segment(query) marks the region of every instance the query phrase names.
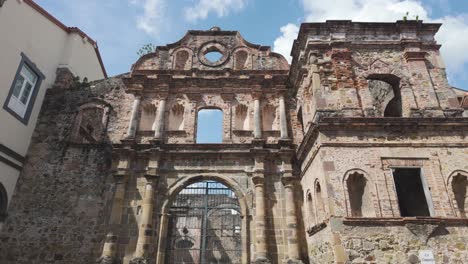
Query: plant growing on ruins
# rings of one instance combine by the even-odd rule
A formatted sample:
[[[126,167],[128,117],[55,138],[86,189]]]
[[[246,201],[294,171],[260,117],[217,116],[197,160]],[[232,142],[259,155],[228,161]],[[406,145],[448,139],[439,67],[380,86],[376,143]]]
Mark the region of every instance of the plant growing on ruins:
[[[403,21],[406,22],[408,21],[409,14],[408,10],[405,15],[403,17]],[[415,21],[419,21],[419,15],[416,15],[415,17]]]
[[[141,47],[137,52],[137,55],[140,57],[147,54],[154,52],[156,50],[156,46],[150,43],[151,44],[146,44]]]

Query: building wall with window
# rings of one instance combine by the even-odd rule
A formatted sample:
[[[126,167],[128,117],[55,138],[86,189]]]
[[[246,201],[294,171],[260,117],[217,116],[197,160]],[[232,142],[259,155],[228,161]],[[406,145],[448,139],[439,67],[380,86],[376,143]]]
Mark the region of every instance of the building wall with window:
[[[36,121],[47,89],[55,83],[57,68],[67,68],[82,79],[86,77],[90,81],[105,78],[106,74],[95,42],[79,29],[67,27],[31,0],[23,1],[1,1],[0,14],[0,33],[3,37],[0,52],[0,148],[0,181],[5,187],[8,199],[10,200],[24,161],[33,131],[36,126]]]
[[[468,220],[466,216],[468,181],[468,119],[463,117],[462,101],[448,83],[434,36],[440,25],[411,21],[391,23],[357,23],[349,21],[328,21],[324,23],[303,24],[294,45],[292,65],[268,47],[249,43],[236,31],[224,31],[217,27],[207,30],[190,30],[180,41],[160,47],[136,61],[129,73],[72,89],[70,83],[60,81],[48,92],[22,174],[0,237],[0,263],[54,263],[174,263],[177,259],[186,263],[298,264],[315,263],[463,263],[468,257]],[[203,111],[216,110],[223,118],[202,127]],[[202,130],[217,131],[217,142],[210,144],[197,139]],[[220,55],[214,59],[207,55],[214,52]],[[202,193],[192,190],[204,186]]]
[[[303,24],[293,48],[293,60],[290,78],[294,85],[303,118],[304,138],[297,150],[305,205],[303,209],[305,227],[307,235],[309,258],[319,263],[418,263],[432,258],[437,263],[462,263],[467,257],[467,234],[465,210],[467,186],[462,175],[453,185],[451,179],[459,170],[464,176],[468,169],[467,133],[468,121],[463,115],[462,101],[446,79],[444,64],[434,37],[440,25],[412,21],[392,23],[357,23],[349,21],[328,21],[324,23]],[[454,254],[447,253],[446,248],[454,249]],[[427,259],[423,259],[422,253],[428,253]],[[322,187],[317,194],[317,184]]]

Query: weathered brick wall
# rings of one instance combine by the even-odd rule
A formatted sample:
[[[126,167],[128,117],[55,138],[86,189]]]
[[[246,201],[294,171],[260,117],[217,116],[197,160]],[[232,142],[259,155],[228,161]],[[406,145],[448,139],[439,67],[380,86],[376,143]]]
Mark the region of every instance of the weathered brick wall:
[[[396,26],[390,23],[357,23],[338,21],[328,21],[321,27],[315,24],[305,24],[293,51],[297,59],[296,64],[293,63],[291,78],[295,85],[299,100],[303,105],[304,114],[308,122],[316,115],[317,110],[321,115],[334,116],[383,116],[383,112],[375,110],[375,101],[368,89],[368,80],[376,79],[392,83],[401,94],[403,117],[417,116],[461,116],[461,110],[455,94],[449,85],[446,77],[445,66],[440,55],[439,48],[434,39],[434,35],[438,28],[438,24],[421,24],[421,22],[402,22]],[[314,107],[307,106],[307,100],[312,100]],[[300,68],[307,69],[304,73]]]
[[[314,192],[315,182],[319,181],[322,187],[322,196],[325,201],[325,222],[332,221],[329,217],[334,217],[339,227],[331,230],[340,238],[340,249],[334,249],[335,262],[340,259],[339,252],[345,250],[340,258],[356,261],[352,263],[403,263],[413,254],[418,255],[417,250],[431,249],[439,262],[446,263],[461,263],[468,251],[460,245],[466,243],[466,222],[457,222],[460,218],[452,193],[451,178],[456,171],[468,172],[468,152],[465,140],[467,131],[462,128],[452,129],[439,126],[437,132],[430,128],[411,129],[395,128],[390,131],[377,131],[369,128],[365,131],[344,127],[334,129],[325,129],[319,134],[314,146],[320,146],[317,153],[313,151],[318,149],[313,146],[302,164],[303,177],[301,181],[304,191],[304,201],[307,201],[307,193],[312,193],[313,212],[306,204],[303,208],[304,220],[309,229],[316,229],[321,222],[317,214],[317,202]],[[420,167],[429,187],[435,213],[434,217],[446,218],[434,224],[421,221],[409,224],[390,220],[400,217],[394,183],[389,166],[404,167]],[[342,225],[340,217],[351,217],[349,206],[349,193],[347,192],[345,178],[352,171],[360,171],[366,175],[370,186],[375,186],[371,200],[377,218],[372,223],[356,220],[347,225]],[[320,260],[324,263],[329,263],[328,257],[320,255],[326,243],[333,243],[336,239],[326,235],[328,228],[312,234],[309,238],[309,252],[311,259]],[[412,229],[431,229],[426,235],[428,242],[413,233]],[[427,238],[434,228],[443,228],[446,223],[448,231],[440,232]],[[456,220],[451,225],[451,218]],[[457,248],[451,251],[446,248]]]

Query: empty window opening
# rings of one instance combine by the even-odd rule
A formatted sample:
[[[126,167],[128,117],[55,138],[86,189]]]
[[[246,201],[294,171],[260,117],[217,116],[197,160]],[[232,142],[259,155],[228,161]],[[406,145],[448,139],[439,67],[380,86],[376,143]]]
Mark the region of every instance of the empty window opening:
[[[169,119],[169,130],[184,130],[184,111],[185,109],[183,105],[179,104],[175,104],[171,110],[170,112]]]
[[[142,131],[154,130],[154,124],[157,110],[155,105],[151,104],[146,104],[142,107],[139,125],[139,130]]]
[[[219,182],[213,181],[202,181],[191,184],[177,194],[169,210],[166,256],[165,263],[241,263],[242,251],[242,218],[240,212],[240,207],[238,199],[233,190]]]
[[[430,198],[429,190],[425,181],[422,177],[420,168],[397,168],[393,170],[393,174],[401,216],[431,216],[430,208],[428,204],[428,200],[431,201]]]
[[[198,112],[196,138],[196,143],[222,143],[223,135],[223,112],[218,109],[203,109]]]
[[[238,104],[235,110],[235,129],[238,130],[249,130],[249,121],[248,108],[247,106],[243,104]]]
[[[370,77],[368,81],[368,85],[370,93],[373,98],[373,106],[376,116],[393,117],[402,117],[402,106],[400,88],[400,80],[398,77],[391,75],[376,75]]]
[[[364,175],[356,172],[348,176],[346,182],[349,198],[350,212],[351,216],[356,217],[370,217],[375,216],[372,201],[373,201],[370,189],[370,184],[364,176]]]
[[[452,185],[452,189],[455,197],[456,207],[459,214],[461,218],[466,218],[466,208],[468,200],[467,192],[468,186],[468,177],[464,175],[460,174],[459,174],[454,177],[453,176]]]
[[[303,119],[303,113],[302,108],[303,107],[299,108],[297,115],[298,120],[301,126],[302,131],[304,134],[305,129]]]
[[[274,106],[270,105],[266,105],[263,109],[262,114],[262,120],[263,130],[266,131],[278,130],[277,118],[276,113],[276,109]]]
[[[209,61],[212,62],[218,62],[223,56],[224,55],[220,52],[215,50],[211,51],[210,51],[205,54],[205,58]]]
[[[387,106],[384,111],[384,117],[400,117],[402,116],[401,111],[401,100],[402,99],[394,97],[387,105]]]
[[[321,189],[320,183],[317,182],[315,188],[315,192],[316,210],[316,224],[325,220],[325,208],[323,199]]]
[[[309,225],[312,226],[315,222],[315,216],[313,204],[312,195],[313,194],[309,193],[307,195],[307,212]]]

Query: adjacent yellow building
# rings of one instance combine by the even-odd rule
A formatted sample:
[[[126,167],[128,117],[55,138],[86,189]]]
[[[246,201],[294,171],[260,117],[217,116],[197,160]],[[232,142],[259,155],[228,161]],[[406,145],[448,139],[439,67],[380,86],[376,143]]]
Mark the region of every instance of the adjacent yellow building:
[[[0,34],[1,38],[0,61],[0,185],[0,229],[2,216],[6,215],[9,201],[13,193],[19,175],[26,157],[25,157],[46,90],[51,87],[55,80],[57,70],[61,68],[68,68],[74,75],[90,81],[107,77],[96,42],[79,29],[66,26],[38,5],[33,0],[0,0]]]

